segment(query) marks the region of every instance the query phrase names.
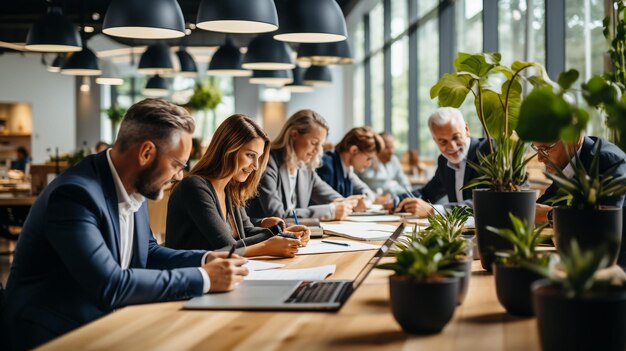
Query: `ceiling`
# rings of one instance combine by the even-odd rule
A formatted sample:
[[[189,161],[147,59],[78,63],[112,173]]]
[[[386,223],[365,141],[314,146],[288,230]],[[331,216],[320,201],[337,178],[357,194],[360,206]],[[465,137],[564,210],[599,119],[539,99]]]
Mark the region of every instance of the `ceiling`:
[[[87,39],[93,35],[101,33],[102,22],[107,8],[111,0],[14,0],[3,3],[0,15],[0,41],[12,43],[24,43],[28,31],[33,22],[37,20],[46,10],[51,1],[63,4],[64,13],[69,17],[72,22],[78,25],[82,23],[94,27],[95,31],[90,34],[86,34]],[[189,46],[215,46],[223,42],[224,34],[195,29],[190,35],[183,38],[182,44]],[[188,25],[196,22],[197,11],[201,0],[178,0],[185,19]],[[342,8],[345,17],[359,0],[336,0]],[[132,46],[149,44],[151,41],[111,38],[122,44]],[[234,40],[238,46],[246,46],[252,35],[233,35]],[[275,0],[279,17],[286,2],[295,0]],[[176,45],[181,44],[181,39],[175,39],[169,44]]]

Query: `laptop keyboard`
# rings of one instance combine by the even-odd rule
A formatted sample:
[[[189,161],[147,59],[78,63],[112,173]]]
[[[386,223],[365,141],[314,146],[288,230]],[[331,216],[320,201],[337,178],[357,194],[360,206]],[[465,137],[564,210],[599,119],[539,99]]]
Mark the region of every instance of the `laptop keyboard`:
[[[346,290],[346,288],[351,284],[346,284],[346,282],[334,282],[330,281],[322,282],[317,282],[305,281],[300,284],[284,303],[318,303],[331,302],[331,298],[338,289]],[[336,300],[339,300],[344,295],[343,292],[338,295]]]

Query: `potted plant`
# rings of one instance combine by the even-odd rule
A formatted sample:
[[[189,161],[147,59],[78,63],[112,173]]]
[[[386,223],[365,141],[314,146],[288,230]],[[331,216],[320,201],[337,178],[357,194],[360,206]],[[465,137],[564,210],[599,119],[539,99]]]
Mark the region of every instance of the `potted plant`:
[[[549,279],[536,281],[532,287],[533,303],[538,325],[541,346],[544,351],[559,350],[626,350],[626,288],[623,277],[624,272],[618,267],[614,266],[608,272],[604,269],[605,277],[601,279],[598,270],[605,267],[609,261],[606,253],[601,250],[592,250],[582,251],[574,239],[566,254],[562,254],[558,269],[536,268]],[[622,274],[621,278],[615,279],[615,275],[610,273]]]
[[[559,252],[563,253],[571,246],[570,242],[573,238],[585,249],[607,246],[611,262],[615,264],[619,251],[622,234],[623,210],[621,206],[607,205],[617,203],[626,192],[626,177],[624,160],[614,161],[601,156],[602,140],[598,140],[591,154],[594,155],[589,162],[583,162],[576,152],[567,148],[572,154],[570,163],[574,176],[567,176],[562,169],[546,158],[554,173],[545,173],[558,187],[558,193],[551,199],[555,237]],[[527,97],[521,107],[518,131],[526,139],[541,142],[552,142],[559,139],[567,145],[577,142],[589,119],[587,111],[568,101],[566,96],[578,77],[578,71],[571,70],[560,74],[558,81],[559,86],[556,90],[549,87],[535,88]],[[617,100],[613,86],[598,75],[582,85],[583,95],[591,106],[626,113],[626,105],[623,101]],[[536,128],[537,123],[541,123],[542,128]]]
[[[111,126],[112,136],[113,140],[114,140],[117,134],[117,128],[119,124],[122,120],[126,112],[126,109],[121,107],[112,105],[109,108],[104,110],[111,122]]]
[[[390,297],[392,312],[396,320],[405,332],[415,334],[430,334],[440,332],[451,319],[458,300],[459,282],[458,276],[459,272],[445,268],[451,261],[435,248],[427,248],[416,240],[412,240],[405,245],[401,245],[394,250],[395,262],[379,264],[378,268],[392,270],[396,273],[390,277]]]
[[[192,95],[187,103],[183,106],[191,111],[200,111],[204,112],[204,117],[201,129],[201,133],[202,141],[206,139],[210,133],[208,130],[209,127],[208,122],[208,118],[207,111],[213,111],[213,116],[211,126],[211,133],[216,130],[217,119],[214,110],[222,101],[222,93],[218,85],[211,81],[207,83],[196,82]]]
[[[511,223],[508,218],[509,212],[530,223],[535,218],[535,191],[522,190],[522,186],[527,180],[526,166],[531,158],[523,158],[526,144],[515,135],[522,96],[522,83],[524,79],[534,85],[551,85],[543,67],[537,63],[516,61],[510,67],[500,64],[501,55],[497,53],[485,54],[475,54],[459,53],[454,63],[457,73],[445,74],[438,83],[433,86],[430,92],[431,98],[437,97],[441,106],[460,107],[470,93],[473,95],[477,114],[489,143],[490,153],[486,155],[479,155],[479,164],[467,163],[482,175],[471,182],[467,187],[486,187],[486,189],[474,189],[473,194],[473,202],[479,251],[482,265],[484,269],[491,271],[495,250],[512,249],[509,242],[488,230],[487,226],[499,228],[511,228]],[[527,78],[521,74],[532,67],[537,73]]]
[[[534,315],[532,307],[531,292],[531,284],[542,278],[540,274],[526,266],[530,264],[541,267],[548,267],[550,256],[544,252],[536,251],[537,246],[550,238],[546,236],[542,236],[541,232],[548,224],[548,222],[536,228],[527,222],[523,221],[511,214],[510,218],[513,229],[488,227],[488,229],[507,240],[513,246],[512,250],[496,252],[497,259],[494,263],[494,275],[498,300],[510,315],[529,316]]]
[[[446,268],[463,273],[459,278],[459,290],[457,303],[461,305],[464,300],[468,290],[472,264],[472,250],[471,239],[467,239],[462,236],[464,225],[472,213],[470,207],[454,207],[449,211],[441,213],[436,210],[428,218],[429,226],[422,230],[419,235],[407,240],[417,240],[423,245],[428,248],[436,248],[446,257],[450,258],[450,262]]]

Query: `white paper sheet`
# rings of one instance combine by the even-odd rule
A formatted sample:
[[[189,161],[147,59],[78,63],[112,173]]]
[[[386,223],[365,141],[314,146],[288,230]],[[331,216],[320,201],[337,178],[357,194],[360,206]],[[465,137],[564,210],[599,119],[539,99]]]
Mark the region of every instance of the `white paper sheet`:
[[[346,221],[361,222],[399,222],[403,219],[399,216],[395,215],[376,215],[374,216],[349,216],[345,218]]]
[[[356,240],[387,240],[395,230],[396,226],[383,224],[369,223],[339,222],[341,223],[323,223],[322,226],[326,234],[336,235]]]
[[[329,240],[323,239],[326,241],[330,241],[343,243],[347,243],[349,245],[347,246],[324,243],[318,240],[310,241],[306,247],[299,248],[297,255],[319,254],[328,253],[346,252],[353,251],[374,250],[378,249],[381,245],[373,245],[354,241],[340,240],[329,239]]]
[[[336,269],[336,265],[327,265],[323,266],[301,269],[279,269],[259,271],[250,271],[249,275],[244,278],[246,280],[322,280],[334,273]]]
[[[243,265],[248,268],[249,271],[257,271],[273,269],[280,268],[286,266],[283,264],[271,263],[262,261],[254,260],[248,260],[246,264]]]
[[[410,223],[416,224],[419,226],[428,226],[429,224],[428,219],[426,218],[410,218],[412,219],[407,219],[407,222]],[[467,219],[464,225],[465,228],[475,228],[475,224],[474,217],[472,216]]]

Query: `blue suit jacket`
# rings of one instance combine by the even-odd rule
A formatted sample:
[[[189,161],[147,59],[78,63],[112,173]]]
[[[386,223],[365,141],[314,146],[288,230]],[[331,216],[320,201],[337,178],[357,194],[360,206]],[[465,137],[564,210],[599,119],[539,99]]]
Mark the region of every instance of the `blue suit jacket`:
[[[135,224],[132,259],[129,269],[123,271],[120,266],[118,202],[111,172],[105,152],[87,158],[55,179],[40,195],[31,210],[18,241],[7,285],[2,316],[14,349],[31,348],[98,318],[116,309],[127,305],[188,298],[202,293],[203,280],[198,268],[205,251],[177,251],[159,246],[154,239],[149,226],[147,207],[145,203],[134,216]]]
[[[323,156],[323,165],[316,170],[321,179],[331,186],[332,188],[344,197],[348,197],[353,195],[353,184],[351,179],[344,172],[340,155],[335,151],[326,151]]]

